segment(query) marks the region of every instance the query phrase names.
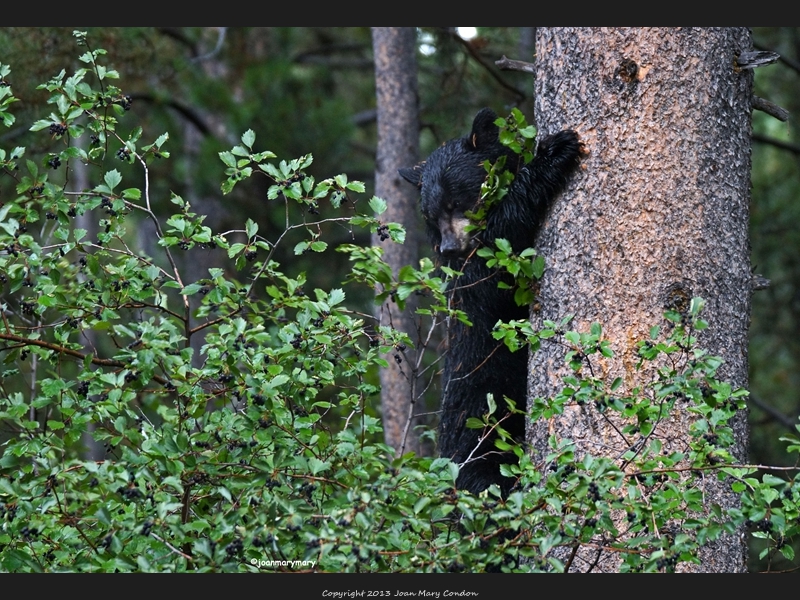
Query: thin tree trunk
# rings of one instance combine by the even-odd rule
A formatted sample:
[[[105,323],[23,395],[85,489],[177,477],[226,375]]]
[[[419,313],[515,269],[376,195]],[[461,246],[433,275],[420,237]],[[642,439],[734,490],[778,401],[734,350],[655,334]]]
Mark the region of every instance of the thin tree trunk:
[[[752,75],[735,67],[738,54],[752,47],[748,29],[740,28],[538,28],[537,35],[536,121],[542,135],[566,128],[576,128],[589,151],[581,172],[556,204],[537,245],[548,263],[532,325],[539,328],[545,319],[557,321],[568,314],[576,315],[569,328],[588,332],[591,322],[600,322],[615,356],[599,364],[605,378],[623,377],[628,385],[636,385],[637,341],[647,339],[649,327],[663,323],[662,313],[668,308],[683,309],[695,295],[708,301],[703,316],[710,326],[698,336],[700,345],[726,361],[719,374],[737,386],[747,386],[747,348],[751,287],[748,235],[750,172],[750,127]],[[627,448],[619,433],[608,425],[594,407],[572,405],[552,421],[533,424],[528,432],[534,455],[542,458],[550,434],[574,440],[578,452],[616,458]],[[565,373],[563,347],[545,343],[530,362],[529,397],[552,397]],[[737,572],[745,569],[746,544],[741,534],[702,550],[698,571]],[[657,431],[667,452],[686,449],[690,414],[679,413]],[[711,475],[704,482],[705,505],[718,504],[725,510],[736,504],[728,485]],[[736,445],[731,451],[740,461],[746,458],[747,425],[744,413],[735,423]],[[594,570],[616,570],[618,557],[606,552]],[[573,560],[572,570],[586,570],[596,556],[596,550],[589,561]]]
[[[418,247],[417,238],[418,224],[416,190],[401,180],[397,169],[415,164],[418,160],[419,119],[418,111],[416,51],[416,28],[372,28],[376,83],[378,140],[375,181],[375,194],[387,201],[388,209],[382,216],[383,221],[401,223],[406,228],[406,240],[402,245],[373,236],[373,244],[383,247],[385,259],[396,275],[402,266],[418,264]],[[416,352],[414,348],[397,348],[387,358],[390,365],[380,372],[382,413],[386,442],[398,453],[410,451],[420,452],[419,437],[413,427],[416,423],[412,417],[420,391],[417,381]],[[407,334],[416,343],[419,337],[410,302],[402,312],[395,303],[390,301],[377,308],[377,316],[381,325],[388,325]]]
[[[94,439],[93,434],[96,428],[95,422],[91,421],[87,424],[86,430],[81,437],[84,448],[81,456],[86,460],[100,461],[106,459],[106,452],[102,444]],[[75,161],[72,165],[71,183],[72,191],[81,192],[91,188],[88,172],[88,165],[80,161]],[[86,231],[86,239],[96,239],[98,230],[97,215],[89,211],[76,216],[75,221],[75,226]],[[87,328],[82,330],[80,339],[84,340],[85,351],[87,355],[97,353],[97,334],[93,329]],[[80,142],[85,142],[81,137]]]

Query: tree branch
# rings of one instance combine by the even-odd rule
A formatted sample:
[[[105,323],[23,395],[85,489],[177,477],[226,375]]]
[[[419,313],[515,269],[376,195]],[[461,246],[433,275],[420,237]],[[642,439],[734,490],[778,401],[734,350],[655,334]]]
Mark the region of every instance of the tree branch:
[[[495,61],[495,65],[502,70],[508,70],[519,71],[535,75],[535,64],[530,62],[521,61],[509,59],[504,55],[499,60]]]
[[[195,127],[202,135],[207,136],[211,134],[211,130],[206,124],[200,116],[189,107],[175,100],[156,96],[152,94],[137,93],[130,94],[132,100],[138,100],[148,102],[158,106],[166,106],[173,109],[177,112]]]
[[[78,351],[43,340],[27,338],[10,333],[0,333],[0,340],[4,340],[25,346],[32,345],[70,356],[83,361],[88,357],[91,357],[91,362],[95,365],[125,369],[129,368],[129,365],[119,360],[102,358],[92,355],[84,354]],[[163,385],[168,382],[164,378],[154,375],[153,379]]]
[[[753,109],[762,111],[770,115],[783,122],[788,120],[790,113],[781,107],[767,100],[753,95],[752,104]]]
[[[757,141],[763,143],[774,146],[781,149],[789,151],[800,156],[800,145],[790,143],[779,140],[763,135],[764,134],[753,133],[751,137],[753,141]]]
[[[453,29],[447,29],[448,33],[467,50],[468,54],[479,64],[484,67],[491,77],[501,85],[505,89],[517,95],[520,100],[525,98],[526,94],[501,77],[493,65],[480,55],[475,46],[469,41],[463,38]]]

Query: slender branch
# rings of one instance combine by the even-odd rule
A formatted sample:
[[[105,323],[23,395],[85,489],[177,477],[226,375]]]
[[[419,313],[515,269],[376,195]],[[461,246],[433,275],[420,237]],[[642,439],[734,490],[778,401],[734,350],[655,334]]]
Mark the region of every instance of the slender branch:
[[[221,51],[226,35],[227,27],[218,27],[218,35],[216,44],[214,48],[209,52],[203,55],[191,58],[192,62],[197,62],[210,59],[214,57]]]
[[[189,51],[192,57],[197,57],[198,55],[197,44],[187,36],[184,33],[180,28],[174,27],[162,27],[155,30],[160,33],[177,41],[186,47]]]
[[[753,141],[755,141],[774,146],[781,149],[789,151],[800,156],[800,145],[794,144],[773,138],[757,133],[753,133],[751,137]]]
[[[100,366],[112,367],[126,369],[130,366],[126,363],[115,359],[107,359],[87,354],[49,342],[43,340],[27,338],[10,333],[0,333],[0,340],[6,340],[24,346],[32,345],[73,357],[82,361],[89,357],[91,358],[91,363]],[[164,384],[168,381],[159,376],[154,375],[153,379],[159,383]]]
[[[779,54],[778,61],[782,63],[800,75],[800,62]],[[768,52],[771,50],[758,43],[753,43],[754,47],[759,50]]]
[[[800,465],[794,466],[782,466],[751,464],[722,464],[718,465],[657,468],[627,473],[624,474],[628,479],[647,474],[669,473],[699,471],[718,471],[724,469],[750,469],[770,471],[800,471]]]
[[[757,96],[753,96],[752,101],[752,105],[753,109],[762,111],[774,117],[780,121],[785,122],[789,119],[790,113],[781,107],[763,98]]]
[[[159,536],[152,532],[150,532],[150,536],[167,546],[172,552],[180,556],[188,561],[192,561],[193,557],[179,550],[173,546],[168,542]]]
[[[502,70],[511,70],[525,72],[534,75],[536,74],[535,65],[534,63],[509,59],[504,54],[499,60],[495,61],[495,65]]]
[[[183,118],[194,126],[203,136],[207,136],[211,135],[211,130],[199,114],[198,114],[188,106],[170,98],[163,98],[152,94],[140,93],[130,93],[131,100],[148,102],[158,106],[165,106],[174,110],[180,114]]]
[[[206,328],[228,320],[232,317],[241,312],[241,308],[240,308],[225,315],[212,320],[201,324],[189,330],[190,336]]]
[[[798,419],[796,418],[793,420],[776,409],[758,398],[751,393],[748,397],[748,403],[751,403],[761,410],[765,412],[769,415],[776,421],[795,434],[797,431]]]
[[[469,41],[461,37],[454,29],[450,29],[449,32],[453,39],[460,43],[466,50],[470,56],[484,68],[494,80],[498,82],[503,88],[514,94],[522,101],[526,96],[526,93],[520,90],[505,80],[498,72],[491,63],[481,56],[474,45]]]

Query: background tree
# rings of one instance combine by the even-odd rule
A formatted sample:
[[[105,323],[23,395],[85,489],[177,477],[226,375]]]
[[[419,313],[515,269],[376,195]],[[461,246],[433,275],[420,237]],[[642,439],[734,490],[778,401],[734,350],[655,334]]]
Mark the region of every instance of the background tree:
[[[752,71],[738,67],[737,58],[752,47],[748,30],[738,28],[616,29],[538,28],[536,114],[541,135],[571,126],[579,131],[589,152],[583,172],[556,206],[538,244],[548,263],[532,319],[534,327],[574,314],[573,328],[588,331],[590,324],[599,321],[615,355],[589,367],[596,377],[623,378],[629,390],[654,374],[634,370],[640,356],[636,341],[648,339],[648,326],[660,322],[665,309],[686,315],[693,296],[706,298],[709,327],[699,338],[712,353],[725,359],[724,376],[737,386],[747,385],[747,328],[749,323],[751,284],[748,239],[750,113],[752,100]],[[550,435],[573,440],[576,452],[621,459],[629,449],[658,440],[666,455],[689,447],[688,428],[693,417],[685,411],[648,434],[623,431],[623,421],[607,417],[602,406],[572,404],[557,418],[531,425],[531,440],[541,461]],[[531,361],[530,397],[548,397],[559,387],[565,347],[545,343]],[[742,536],[732,535],[703,554],[701,571],[741,571],[744,567],[745,549]],[[727,510],[733,507],[728,483],[707,476],[702,481],[708,511],[715,504]],[[598,550],[576,557],[576,570],[615,570],[616,555]],[[744,413],[735,423],[736,444],[732,451],[739,461],[747,460],[747,427]]]
[[[394,244],[383,230],[373,235],[373,244],[382,248],[384,257],[396,277],[403,266],[418,264],[418,237],[419,225],[416,191],[399,177],[398,169],[415,164],[419,158],[419,119],[417,85],[417,34],[415,28],[377,28],[372,28],[377,114],[377,138],[375,184],[375,194],[388,201],[384,220],[404,225],[406,231],[405,244]],[[392,327],[408,335],[413,345],[399,344],[388,357],[388,366],[380,370],[381,410],[386,442],[401,454],[407,451],[420,452],[419,431],[413,427],[421,422],[412,416],[425,390],[418,375],[419,365],[425,341],[414,314],[416,304],[411,297],[403,310],[398,306],[396,296],[377,307],[377,325]]]

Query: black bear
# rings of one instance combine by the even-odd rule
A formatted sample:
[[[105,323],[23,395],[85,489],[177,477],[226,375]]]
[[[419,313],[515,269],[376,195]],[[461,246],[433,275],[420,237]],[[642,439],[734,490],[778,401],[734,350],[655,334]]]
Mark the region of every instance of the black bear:
[[[556,196],[565,186],[579,162],[582,148],[576,133],[568,129],[540,140],[534,160],[526,166],[520,156],[501,143],[495,113],[485,107],[476,115],[469,136],[449,141],[433,152],[427,160],[413,167],[400,169],[400,175],[421,190],[420,206],[437,260],[461,272],[449,285],[448,294],[452,307],[464,311],[473,325],[469,327],[454,319],[450,320],[442,381],[443,395],[439,434],[439,453],[461,465],[457,482],[458,488],[478,493],[495,482],[506,496],[515,481],[500,474],[500,464],[517,461],[513,453],[498,450],[491,435],[481,442],[482,430],[466,428],[467,418],[480,417],[488,412],[487,394],[492,394],[498,406],[498,419],[509,413],[503,397],[508,397],[524,410],[526,399],[528,351],[510,352],[504,344],[492,338],[491,332],[496,322],[529,318],[529,307],[515,304],[513,290],[498,288],[498,281],[509,279],[492,269],[474,252],[482,245],[492,246],[496,238],[506,238],[516,254],[532,245],[546,213]],[[476,210],[486,173],[484,161],[494,164],[502,156],[506,157],[505,168],[515,174],[506,196],[487,211],[484,229],[467,232],[468,212]],[[503,420],[503,427],[518,441],[524,441],[525,420],[523,415],[515,414]]]

